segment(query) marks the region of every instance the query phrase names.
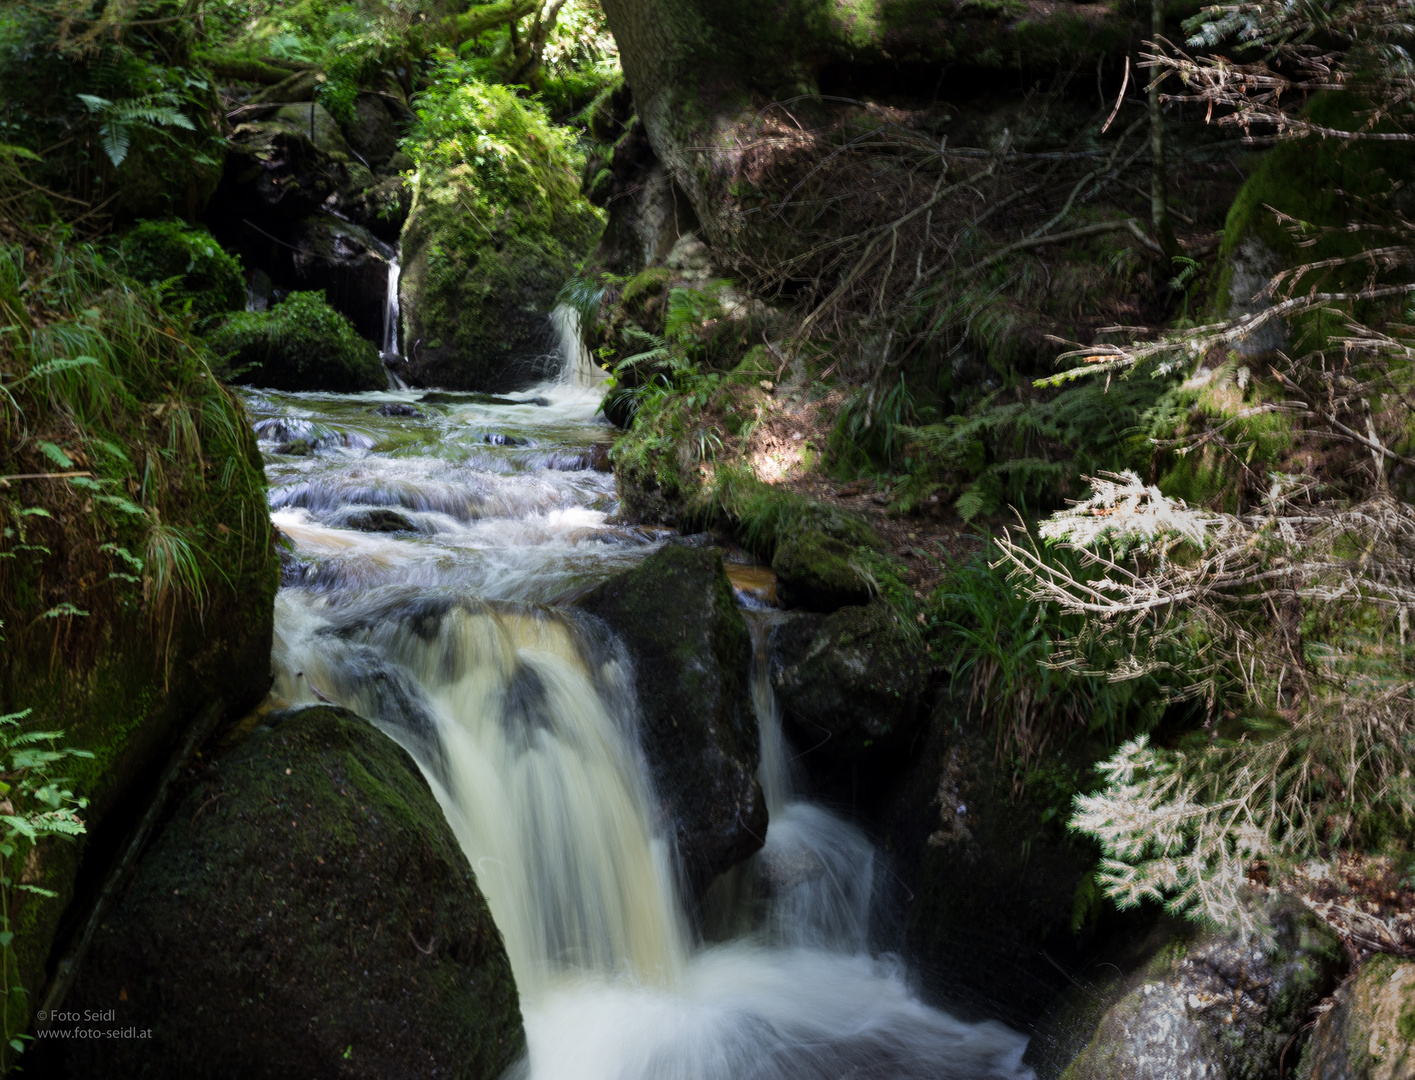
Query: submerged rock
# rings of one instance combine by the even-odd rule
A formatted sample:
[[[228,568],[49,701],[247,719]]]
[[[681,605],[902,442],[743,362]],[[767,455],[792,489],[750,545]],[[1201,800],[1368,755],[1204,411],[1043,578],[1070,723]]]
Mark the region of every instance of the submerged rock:
[[[386,403],[376,407],[373,411],[376,415],[391,417],[423,418],[424,414],[411,405],[400,403]]]
[[[855,553],[847,543],[815,529],[805,529],[787,536],[779,543],[771,565],[777,575],[782,602],[788,606],[806,608],[814,611],[829,612],[844,606],[863,605],[869,601],[869,587],[852,563]]]
[[[377,508],[353,512],[344,517],[342,523],[344,527],[365,532],[385,533],[415,531],[416,527],[412,520],[398,511],[386,508]]]
[[[759,735],[747,684],[751,656],[750,635],[736,606],[719,551],[667,545],[634,569],[609,579],[579,601],[582,608],[602,619],[622,640],[634,662],[642,742],[662,817],[671,823],[691,891],[698,894],[717,876],[761,848],[767,827],[766,803],[755,777],[759,751]]]
[[[1258,1080],[1277,1075],[1282,1056],[1305,1021],[1308,1010],[1330,989],[1344,962],[1336,936],[1297,900],[1286,897],[1270,902],[1261,914],[1271,929],[1272,945],[1240,941],[1232,932],[1212,931],[1191,942],[1176,941],[1131,981],[1125,993],[1105,1012],[1091,1042],[1063,1074],[1070,1080]],[[1322,1073],[1324,1080],[1337,1074]]]
[[[35,1043],[46,1076],[188,1078],[441,1076],[493,1080],[524,1051],[518,996],[504,947],[464,854],[415,763],[397,744],[364,720],[339,708],[314,707],[292,712],[213,762],[200,775],[139,865],[131,886],[98,931],[65,1009],[116,1011],[110,1026],[151,1030],[151,1038]]]
[[[885,603],[844,607],[828,616],[802,615],[774,628],[769,643],[770,678],[782,710],[784,727],[807,768],[842,801],[855,802],[859,785],[874,787],[885,773],[897,767],[918,733],[931,666],[920,642]]]
[[[1299,1080],[1402,1080],[1415,1074],[1415,960],[1380,954],[1363,963],[1355,977],[1335,991],[1335,1004],[1319,1018],[1296,1074]]]

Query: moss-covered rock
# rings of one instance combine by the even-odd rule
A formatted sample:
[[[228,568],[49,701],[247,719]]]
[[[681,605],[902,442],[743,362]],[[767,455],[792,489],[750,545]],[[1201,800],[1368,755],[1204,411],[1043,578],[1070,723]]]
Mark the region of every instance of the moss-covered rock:
[[[107,1027],[151,1031],[150,1037],[49,1043],[44,1075],[79,1077],[335,1077],[442,1076],[487,1080],[496,1078],[525,1050],[518,998],[504,946],[465,856],[432,793],[409,755],[372,725],[341,709],[316,707],[285,714],[203,769],[137,868],[133,882],[97,933],[66,1010],[116,1010]]]
[[[1341,228],[1360,215],[1362,202],[1387,198],[1394,183],[1409,175],[1415,159],[1407,143],[1372,140],[1347,141],[1314,137],[1278,141],[1240,191],[1229,210],[1218,255],[1218,275],[1213,294],[1218,315],[1249,314],[1273,302],[1257,295],[1275,273],[1306,263],[1351,256],[1363,249],[1364,236]],[[1350,95],[1333,93],[1315,96],[1304,114],[1311,122],[1338,130],[1359,130],[1366,122],[1364,103]],[[1297,284],[1299,293],[1315,288],[1332,289],[1364,282],[1370,264],[1359,263],[1352,266],[1329,268],[1303,277]],[[1236,348],[1241,354],[1254,355],[1286,346],[1288,329],[1270,322]],[[1274,209],[1291,220],[1280,222]]]
[[[236,382],[292,391],[354,392],[386,388],[388,381],[377,350],[370,341],[360,337],[350,322],[326,303],[322,293],[293,293],[281,303],[264,312],[239,312],[209,338],[212,349],[224,357],[224,371]]]
[[[125,270],[133,277],[150,284],[171,282],[165,293],[166,301],[179,311],[190,302],[190,311],[202,322],[227,312],[244,309],[245,289],[240,261],[223,250],[205,228],[188,226],[178,221],[141,221],[122,237],[119,245]]]
[[[1342,985],[1335,994],[1335,1005],[1319,1017],[1296,1074],[1299,1080],[1398,1080],[1415,1074],[1415,961],[1379,954],[1363,964],[1354,979]]]
[[[931,666],[920,642],[885,603],[843,607],[829,616],[803,615],[773,628],[769,646],[770,678],[783,712],[784,727],[796,747],[806,752],[801,762],[835,799],[847,804],[873,800],[871,791],[897,768],[917,734]]]
[[[452,69],[424,97],[417,127],[408,142],[418,160],[412,207],[403,235],[400,295],[405,327],[406,378],[418,385],[493,391],[517,389],[530,384],[550,371],[551,336],[547,317],[562,286],[593,245],[602,225],[599,213],[580,195],[577,162],[564,133],[552,127],[540,106],[522,101],[506,88],[485,85]]]
[[[1129,1080],[1136,1077],[1171,1077],[1181,1080],[1220,1077],[1230,1080],[1262,1080],[1277,1074],[1281,1055],[1305,1021],[1308,1010],[1330,990],[1345,961],[1336,935],[1297,900],[1286,896],[1266,904],[1261,914],[1271,933],[1271,944],[1241,941],[1231,933],[1212,931],[1190,942],[1176,942],[1133,980],[1127,992],[1106,1012],[1090,1044],[1064,1072],[1064,1080]]]
[[[771,566],[777,574],[779,593],[785,605],[829,613],[841,607],[867,603],[870,589],[856,567],[858,561],[855,551],[846,542],[814,529],[802,529],[788,535],[779,542]]]
[[[759,734],[748,689],[751,652],[749,632],[737,607],[719,550],[672,545],[662,548],[637,567],[603,583],[580,601],[580,607],[602,619],[622,640],[634,663],[642,745],[663,819],[672,823],[679,853],[692,891],[699,894],[715,877],[760,849],[767,826],[765,801],[755,777],[759,752]]]

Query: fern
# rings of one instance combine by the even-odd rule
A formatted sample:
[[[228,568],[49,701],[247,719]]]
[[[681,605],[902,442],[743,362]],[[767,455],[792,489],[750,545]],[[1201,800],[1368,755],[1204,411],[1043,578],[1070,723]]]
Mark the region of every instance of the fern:
[[[140,97],[114,100],[88,94],[77,95],[91,113],[103,119],[98,131],[100,145],[115,168],[121,165],[128,155],[135,131],[142,130],[159,131],[163,128],[179,128],[195,132],[195,125],[177,108],[175,95],[169,92]]]

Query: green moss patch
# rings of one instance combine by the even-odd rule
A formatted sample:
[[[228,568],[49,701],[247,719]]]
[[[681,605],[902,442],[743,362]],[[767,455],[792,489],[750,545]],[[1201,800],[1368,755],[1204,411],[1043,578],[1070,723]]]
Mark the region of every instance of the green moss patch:
[[[322,292],[296,292],[266,312],[238,312],[208,339],[213,350],[224,357],[223,366],[231,381],[293,391],[354,392],[387,388],[388,381],[376,347],[361,336],[344,316],[328,305]]]

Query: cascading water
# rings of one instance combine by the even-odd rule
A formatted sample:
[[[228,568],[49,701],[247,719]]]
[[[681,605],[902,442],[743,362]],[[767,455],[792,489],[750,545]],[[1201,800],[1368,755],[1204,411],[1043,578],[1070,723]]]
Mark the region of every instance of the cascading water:
[[[384,318],[383,339],[381,345],[381,350],[385,357],[400,357],[398,329],[399,315],[399,282],[401,269],[397,252],[388,257],[388,268]]]
[[[421,405],[407,391],[351,396],[251,394],[248,400],[265,448],[298,436],[318,449],[310,458],[268,457],[274,519],[295,549],[277,605],[276,691],[291,702],[336,701],[371,719],[408,748],[426,773],[473,867],[506,942],[526,1016],[530,1080],[798,1080],[1025,1077],[1022,1038],[996,1024],[964,1024],[912,998],[897,962],[869,954],[867,929],[876,853],[858,829],[794,794],[786,744],[760,654],[753,686],[762,740],[761,779],[772,819],[764,850],[714,888],[727,936],[710,946],[694,940],[676,892],[672,850],[652,822],[648,785],[636,738],[632,672],[619,644],[555,599],[634,563],[652,549],[656,534],[612,524],[613,479],[587,466],[609,432],[593,418],[599,393],[571,311],[562,308],[563,375],[524,394],[520,405]],[[758,642],[773,614],[751,613]]]

